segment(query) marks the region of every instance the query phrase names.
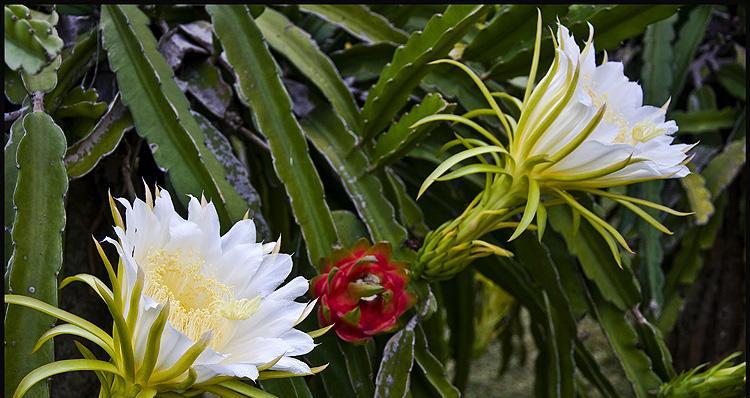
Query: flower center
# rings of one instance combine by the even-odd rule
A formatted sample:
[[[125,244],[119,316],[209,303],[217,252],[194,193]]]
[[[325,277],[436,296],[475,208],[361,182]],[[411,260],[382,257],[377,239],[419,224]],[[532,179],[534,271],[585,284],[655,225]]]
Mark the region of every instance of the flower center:
[[[217,348],[231,330],[232,320],[247,319],[257,311],[261,297],[236,299],[231,289],[219,281],[206,275],[202,271],[203,262],[197,260],[191,255],[186,256],[177,253],[154,250],[146,255],[147,268],[144,293],[161,304],[170,303],[169,321],[173,327],[196,342],[206,331],[214,332],[209,346]]]
[[[634,140],[641,142],[646,142],[663,134],[663,129],[658,129],[655,124],[650,122],[642,121],[635,125],[632,131],[632,136]]]
[[[619,112],[617,112],[615,106],[609,106],[604,110],[603,121],[617,127],[618,133],[614,140],[617,143],[629,143],[634,146],[635,142],[630,141],[627,119]],[[595,108],[598,109],[608,101],[608,93],[597,94],[591,86],[590,77],[587,76],[586,90],[590,97]]]
[[[618,127],[618,133],[614,139],[614,143],[624,143],[634,145],[648,141],[663,134],[663,131],[657,127],[654,123],[646,121],[639,122],[630,129],[626,118],[612,106],[605,109],[603,120]],[[591,86],[590,77],[586,76],[586,90],[591,98],[593,105],[597,108],[601,107],[607,100],[607,93],[597,94]]]
[[[636,124],[631,130],[621,129],[614,141],[618,143],[626,143],[631,145],[635,145],[638,143],[644,143],[663,134],[663,130],[658,128],[653,122],[641,121]]]
[[[380,278],[373,274],[368,274],[363,278],[358,279],[353,283],[360,285],[367,285],[375,287],[380,288],[379,283],[380,285]],[[371,295],[359,298],[361,300],[368,301],[372,301],[376,299],[378,294],[377,293]]]

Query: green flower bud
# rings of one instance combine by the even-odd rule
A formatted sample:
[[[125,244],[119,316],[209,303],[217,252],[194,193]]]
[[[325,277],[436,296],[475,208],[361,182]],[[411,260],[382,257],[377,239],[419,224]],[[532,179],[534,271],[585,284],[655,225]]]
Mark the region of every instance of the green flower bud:
[[[658,393],[658,398],[728,398],[745,396],[746,387],[746,362],[731,367],[731,360],[739,356],[739,351],[727,357],[716,365],[703,372],[698,373],[706,364],[701,365],[680,375],[671,381],[660,386]]]

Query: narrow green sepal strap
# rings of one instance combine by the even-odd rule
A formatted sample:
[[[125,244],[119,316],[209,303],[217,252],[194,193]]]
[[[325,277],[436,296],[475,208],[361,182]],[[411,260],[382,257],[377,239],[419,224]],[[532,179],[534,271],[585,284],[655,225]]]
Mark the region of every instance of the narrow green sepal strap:
[[[119,375],[119,370],[111,363],[98,360],[82,359],[71,359],[57,361],[41,366],[32,371],[22,379],[13,395],[13,398],[20,398],[24,396],[32,386],[39,382],[47,379],[52,376],[63,373],[77,371],[83,371],[87,370],[107,372]]]

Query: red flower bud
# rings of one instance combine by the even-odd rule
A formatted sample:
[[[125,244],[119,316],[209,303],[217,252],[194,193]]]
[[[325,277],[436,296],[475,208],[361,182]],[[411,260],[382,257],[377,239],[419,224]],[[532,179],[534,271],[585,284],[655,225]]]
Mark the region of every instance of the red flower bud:
[[[392,331],[396,328],[398,318],[415,303],[415,297],[406,290],[408,278],[403,264],[390,260],[390,244],[383,242],[370,246],[366,239],[362,239],[350,250],[338,250],[325,260],[325,273],[317,276],[311,281],[311,287],[320,304],[318,314],[322,327],[335,323],[334,330],[341,339],[350,342],[362,342],[376,334]]]

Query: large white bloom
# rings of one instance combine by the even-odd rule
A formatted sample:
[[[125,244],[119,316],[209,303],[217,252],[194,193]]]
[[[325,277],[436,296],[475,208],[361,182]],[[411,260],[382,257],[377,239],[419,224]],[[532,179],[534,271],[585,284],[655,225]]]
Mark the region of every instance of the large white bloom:
[[[554,44],[555,58],[546,75],[535,85],[540,51],[542,24],[541,13],[538,18],[535,49],[527,86],[522,100],[502,91],[493,93],[470,68],[454,60],[439,60],[432,63],[448,63],[460,68],[474,81],[490,108],[473,109],[463,115],[437,114],[424,117],[411,127],[435,121],[464,123],[487,141],[456,134],[456,139],[445,144],[443,148],[462,147],[466,148],[444,160],[425,180],[419,190],[419,196],[433,183],[475,174],[485,174],[485,186],[459,217],[444,224],[426,236],[415,267],[425,278],[444,279],[458,272],[475,258],[491,255],[510,255],[507,250],[479,239],[485,234],[501,228],[515,228],[509,240],[517,238],[535,219],[539,238],[543,235],[547,219],[547,207],[562,204],[570,205],[574,229],[582,216],[604,238],[619,265],[621,259],[616,243],[632,253],[625,239],[613,226],[577,201],[570,191],[581,191],[611,199],[623,205],[662,232],[672,232],[640,207],[649,207],[676,215],[687,215],[655,203],[610,192],[602,189],[650,180],[683,177],[689,173],[687,152],[692,145],[672,144],[674,133],[679,129],[674,121],[665,119],[668,103],[660,107],[644,105],[642,87],[624,76],[622,63],[605,60],[599,66],[595,63],[592,25],[586,45],[581,49],[566,27],[559,25]],[[507,144],[471,118],[491,115],[497,117],[507,138]],[[504,113],[495,97],[506,100],[520,111],[517,121]],[[474,157],[480,161],[448,172],[461,163]],[[522,217],[516,222],[512,219],[522,210]]]
[[[643,91],[639,84],[628,79],[623,72],[623,63],[605,60],[597,66],[594,59],[593,29],[582,51],[566,27],[558,25],[555,60],[547,74],[534,89],[524,107],[514,134],[516,141],[509,146],[512,155],[518,163],[528,159],[545,157],[553,161],[535,166],[530,176],[539,181],[542,186],[569,188],[576,187],[599,188],[655,179],[682,177],[690,173],[685,164],[690,145],[672,145],[672,135],[679,129],[674,121],[665,119],[667,104],[661,107],[643,105]]]
[[[197,384],[218,376],[246,377],[255,380],[259,375],[259,367],[301,374],[312,373],[307,364],[292,357],[309,353],[315,345],[310,335],[294,328],[310,311],[313,304],[298,303],[294,300],[305,293],[309,286],[305,278],[297,277],[279,288],[292,270],[291,256],[278,252],[277,243],[257,243],[254,222],[242,219],[221,237],[218,217],[213,204],[191,197],[186,220],[176,213],[168,192],[157,189],[155,203],[151,203],[150,191],[145,202],[137,198],[132,205],[124,199],[118,199],[125,208],[125,228],[115,227],[119,242],[109,239],[116,246],[123,261],[125,276],[123,291],[126,318],[137,310],[137,321],[132,331],[136,369],[142,363],[147,351],[150,330],[164,305],[169,305],[167,321],[161,337],[160,347],[151,382],[159,383],[169,376],[169,370],[189,352],[190,347],[208,341],[192,365]],[[139,275],[142,279],[142,294],[137,308],[131,308],[128,298],[136,287]],[[188,371],[173,376],[173,383],[188,378]]]

